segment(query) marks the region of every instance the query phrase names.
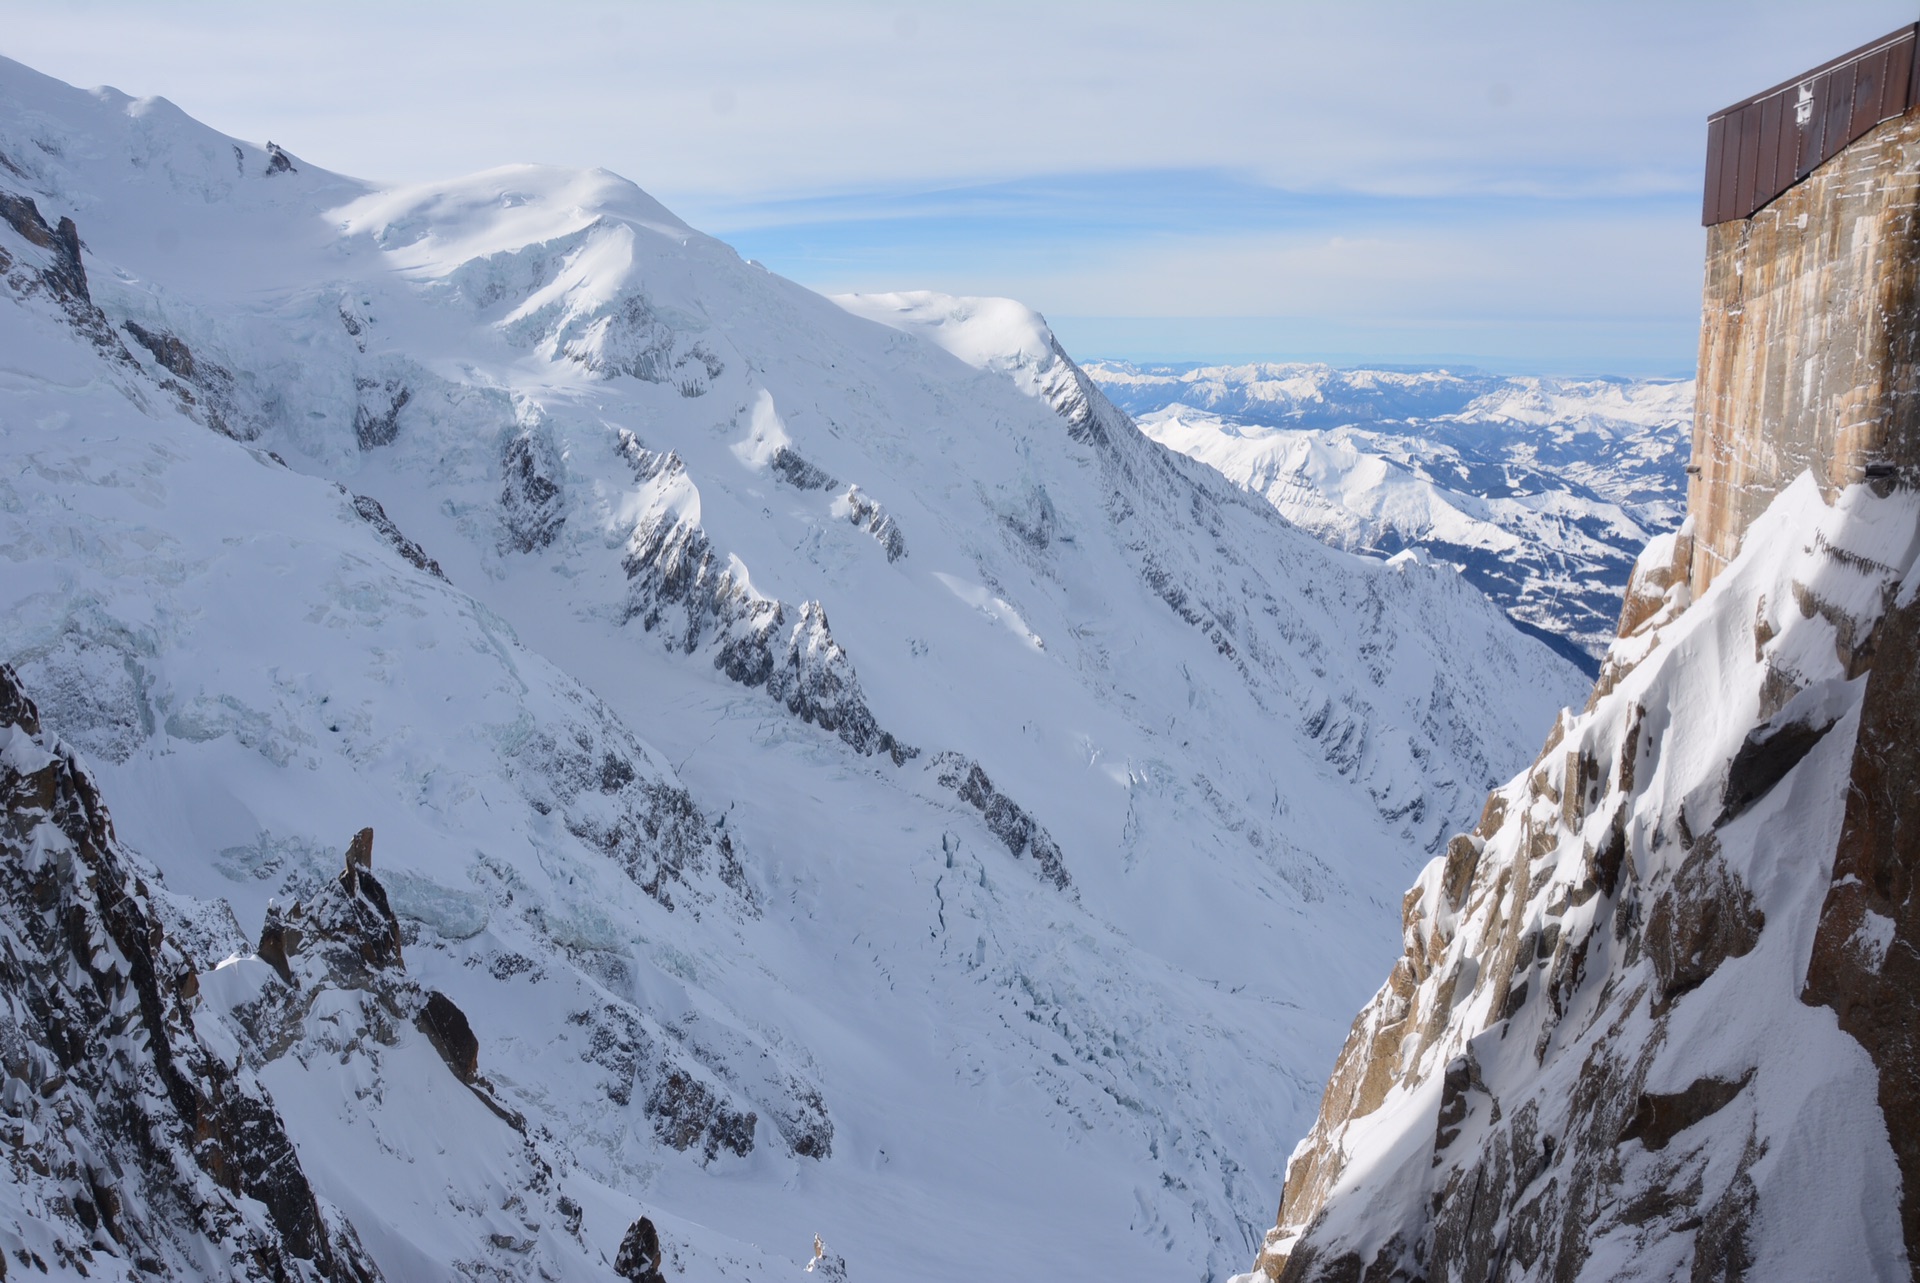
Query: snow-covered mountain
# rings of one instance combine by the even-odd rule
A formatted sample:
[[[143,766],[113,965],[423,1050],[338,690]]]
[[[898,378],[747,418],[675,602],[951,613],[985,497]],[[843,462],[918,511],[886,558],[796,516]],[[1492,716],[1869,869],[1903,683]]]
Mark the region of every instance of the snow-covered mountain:
[[[1389,555],[1417,546],[1453,564],[1512,614],[1592,672],[1609,644],[1633,559],[1649,539],[1678,525],[1684,502],[1693,388],[1691,382],[1509,377],[1444,371],[1339,370],[1314,363],[1152,368],[1102,361],[1086,365],[1088,374],[1151,438],[1209,465],[1270,501],[1293,521],[1337,548]]]
[[[97,1212],[108,1193],[206,1277],[270,1274],[235,1224],[323,1277],[454,1278],[768,1278],[798,1270],[823,1234],[822,1271],[867,1278],[1224,1276],[1257,1247],[1286,1144],[1304,1128],[1342,1028],[1397,945],[1384,907],[1577,692],[1577,675],[1447,567],[1331,551],[1213,472],[1143,437],[1019,304],[913,294],[828,301],[745,262],[612,174],[523,167],[385,191],[203,128],[163,100],[76,90],[0,60],[0,651],[39,711],[10,721],[8,768],[27,780],[66,758],[113,816],[112,877],[137,879],[184,1057],[212,1056],[286,1137],[313,1211],[304,1241],[250,1210],[247,1182],[202,1154],[142,1184],[72,1127],[116,1083],[57,1074],[10,978],[0,1103],[52,1158],[11,1169],[0,1249],[87,1254],[91,1277],[133,1277],[145,1251]],[[133,999],[99,970],[89,1037],[115,1035]],[[87,933],[8,955],[37,975],[97,946]],[[48,853],[67,841],[19,804],[20,851]],[[100,877],[56,861],[59,893],[85,905]],[[156,1123],[192,1153],[189,1110]]]

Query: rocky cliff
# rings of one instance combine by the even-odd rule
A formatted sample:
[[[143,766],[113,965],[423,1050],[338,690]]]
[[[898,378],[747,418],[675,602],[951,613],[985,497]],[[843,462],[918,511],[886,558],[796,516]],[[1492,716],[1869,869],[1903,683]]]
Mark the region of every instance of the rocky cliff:
[[[1881,125],[1754,218],[1711,229],[1689,524],[1642,554],[1601,679],[1583,710],[1561,715],[1533,767],[1491,795],[1479,824],[1432,862],[1403,901],[1404,955],[1353,1025],[1311,1132],[1291,1157],[1280,1212],[1250,1277],[1291,1280],[1908,1278],[1920,1251],[1915,902],[1920,639],[1920,497],[1915,494],[1913,227],[1920,120],[1910,116]]]
[[[94,782],[67,746],[46,731],[11,669],[0,664],[0,1048],[0,1132],[8,1177],[0,1185],[0,1266],[70,1277],[158,1276],[246,1280],[374,1280],[380,1276],[342,1216],[317,1198],[270,1096],[250,1068],[229,1054],[223,1031],[200,1028],[199,975],[174,936],[165,897],[148,884],[151,873],[120,847]]]

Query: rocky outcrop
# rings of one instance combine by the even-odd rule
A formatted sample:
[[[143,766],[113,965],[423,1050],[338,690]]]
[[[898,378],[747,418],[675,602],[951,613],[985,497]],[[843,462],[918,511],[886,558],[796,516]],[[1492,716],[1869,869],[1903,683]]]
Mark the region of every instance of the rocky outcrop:
[[[534,427],[516,433],[504,443],[501,462],[503,478],[500,503],[503,532],[502,549],[529,554],[549,546],[558,536],[566,520],[566,505],[561,483],[562,465],[549,440]]]
[[[252,1073],[217,1056],[195,1027],[198,977],[168,930],[138,862],[120,847],[96,785],[64,745],[41,729],[37,711],[9,667],[0,668],[0,915],[6,936],[0,951],[0,1132],[7,1143],[9,1181],[0,1184],[0,1244],[17,1264],[62,1274],[136,1270],[154,1275],[274,1280],[314,1277],[371,1281],[379,1275],[344,1221],[318,1203],[272,1102]]]
[[[1480,825],[1429,866],[1403,904],[1404,954],[1347,1037],[1311,1132],[1291,1157],[1280,1212],[1256,1268],[1273,1280],[1612,1279],[1634,1262],[1650,1276],[1758,1280],[1808,1250],[1847,1277],[1888,1277],[1880,1266],[1905,1255],[1895,1214],[1896,1164],[1914,1170],[1913,1048],[1920,1021],[1905,973],[1913,847],[1892,837],[1913,805],[1913,620],[1880,604],[1919,587],[1920,503],[1852,490],[1830,511],[1810,480],[1788,494],[1746,551],[1699,602],[1655,614],[1610,654],[1604,687],[1582,714],[1563,716],[1533,768],[1491,797]],[[1794,583],[1853,602],[1850,631],[1875,658],[1862,700],[1826,615],[1793,604]],[[1847,1189],[1863,1209],[1859,1225],[1787,1228],[1814,1181]],[[1843,1036],[1802,1003],[1829,1004],[1878,1066],[1878,1086],[1851,1065]],[[1701,662],[1729,621],[1761,642]],[[1808,907],[1826,897],[1815,940]],[[1847,1123],[1815,1123],[1839,1108]]]
[[[847,653],[834,641],[820,602],[806,602],[796,609],[754,591],[728,559],[718,554],[702,529],[669,508],[638,524],[628,542],[622,563],[630,585],[624,618],[660,635],[673,648],[690,654],[711,647],[714,667],[746,687],[762,687],[793,715],[833,733],[862,755],[885,754],[899,765],[919,754],[880,726],[867,704]],[[622,438],[622,450],[640,480],[667,487],[684,478],[684,466],[675,455],[649,452],[628,434]]]
[[[1878,1098],[1902,1173],[1901,1212],[1909,1260],[1920,1260],[1920,1100],[1920,602],[1909,601],[1891,612],[1880,628],[1848,784],[1845,816],[1807,972],[1804,1000],[1834,1009],[1843,1029],[1867,1049],[1879,1074]]]
[[[789,1154],[818,1161],[830,1157],[835,1128],[818,1088],[776,1065],[763,1046],[683,1023],[660,1025],[625,1004],[611,1003],[570,1013],[567,1019],[583,1040],[581,1059],[603,1071],[600,1085],[608,1100],[623,1109],[638,1103],[653,1139],[681,1152],[696,1153],[709,1165],[725,1152],[742,1158],[755,1148],[758,1124],[764,1116]],[[743,1075],[742,1066],[757,1066],[754,1073]]]
[[[661,1246],[658,1233],[650,1218],[642,1216],[631,1224],[621,1243],[614,1260],[614,1271],[617,1277],[630,1283],[664,1283]]]
[[[905,540],[898,523],[881,505],[863,492],[858,485],[850,485],[834,501],[833,512],[872,535],[885,551],[889,562],[896,562],[906,554]],[[769,457],[767,465],[772,474],[786,484],[803,491],[833,490],[842,484],[829,473],[804,458],[789,446],[779,445]]]
[[[372,873],[372,829],[359,831],[350,843],[342,873],[304,903],[295,902],[285,913],[271,907],[257,952],[291,984],[325,983],[361,990],[405,969],[400,928],[385,889]]]
[[[888,562],[896,562],[907,554],[904,536],[897,521],[877,502],[862,492],[858,486],[851,486],[836,503],[836,509],[843,507],[848,521],[872,535],[886,553]]]
[[[272,967],[280,982],[237,1004],[230,1013],[245,1036],[249,1052],[264,1064],[287,1054],[310,1055],[311,1019],[329,994],[346,998],[345,1004],[330,1004],[323,1044],[335,1056],[360,1050],[377,1058],[377,1048],[394,1044],[400,1024],[416,1027],[451,1072],[492,1114],[524,1134],[525,1120],[503,1102],[493,1084],[480,1073],[479,1043],[464,1012],[445,994],[421,986],[406,973],[402,930],[386,889],[373,872],[373,829],[364,827],[350,841],[341,873],[304,899],[284,909],[270,902],[256,950],[258,959]]]
[[[50,252],[50,261],[39,273],[41,282],[58,298],[91,304],[92,300],[83,262],[77,226],[70,217],[62,216],[57,227],[49,226],[33,198],[0,190],[0,216],[28,243]]]
[[[833,476],[804,458],[788,446],[783,445],[775,448],[768,461],[770,471],[789,486],[805,491],[827,490],[837,487],[839,483]]]
[[[446,576],[437,561],[429,556],[420,545],[408,537],[393,523],[377,500],[364,495],[350,495],[355,514],[374,528],[385,542],[416,568],[445,581]]]
[[[56,225],[48,225],[34,198],[0,189],[0,218],[22,242],[13,252],[0,239],[0,280],[18,299],[45,298],[61,311],[69,325],[111,361],[130,370],[139,368],[101,309],[93,301],[82,255],[82,242],[72,217],[62,216]]]
[[[262,425],[246,417],[238,407],[234,375],[219,363],[197,357],[180,337],[143,326],[130,319],[122,327],[164,372],[159,381],[162,389],[173,394],[182,411],[197,422],[238,440],[252,440],[259,435]]]
[[[1015,857],[1032,859],[1041,878],[1060,891],[1069,891],[1072,883],[1057,844],[1042,826],[1010,798],[995,788],[980,764],[959,754],[950,752],[938,755],[931,764],[941,785],[955,792],[961,800],[980,812],[989,829]]]
[[[357,375],[354,381],[356,398],[353,427],[356,440],[361,450],[369,450],[390,444],[398,437],[400,412],[412,401],[412,389],[403,378],[392,376],[380,379]],[[513,462],[510,446],[509,465]]]

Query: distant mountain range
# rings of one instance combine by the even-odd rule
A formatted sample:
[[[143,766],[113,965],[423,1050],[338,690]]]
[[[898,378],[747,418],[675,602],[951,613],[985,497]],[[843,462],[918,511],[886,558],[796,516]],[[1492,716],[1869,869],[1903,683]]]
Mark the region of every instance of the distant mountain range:
[[[1337,548],[1389,555],[1415,547],[1456,565],[1526,630],[1538,634],[1587,671],[1594,672],[1613,632],[1632,561],[1649,538],[1676,527],[1684,510],[1693,389],[1691,381],[1514,377],[1442,370],[1342,370],[1315,363],[1153,367],[1098,360],[1085,366],[1088,375],[1155,440],[1209,465],[1268,500],[1296,524]]]

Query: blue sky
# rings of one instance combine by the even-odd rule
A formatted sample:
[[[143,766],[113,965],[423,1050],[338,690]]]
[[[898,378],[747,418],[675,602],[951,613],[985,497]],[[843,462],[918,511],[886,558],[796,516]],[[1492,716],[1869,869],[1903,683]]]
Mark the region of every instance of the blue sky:
[[[1693,365],[1703,236],[1697,225],[1705,114],[1916,17],[1906,0],[1514,2],[1068,2],[630,3],[249,3],[0,2],[0,52],[75,83],[164,96],[213,125],[344,171],[394,182],[436,178],[519,159],[608,167],[633,179],[688,219],[787,276],[824,291],[920,288],[1016,296],[1045,312],[1075,355],[1178,360],[1308,357],[1349,363],[1443,361],[1505,370],[1685,374]]]

